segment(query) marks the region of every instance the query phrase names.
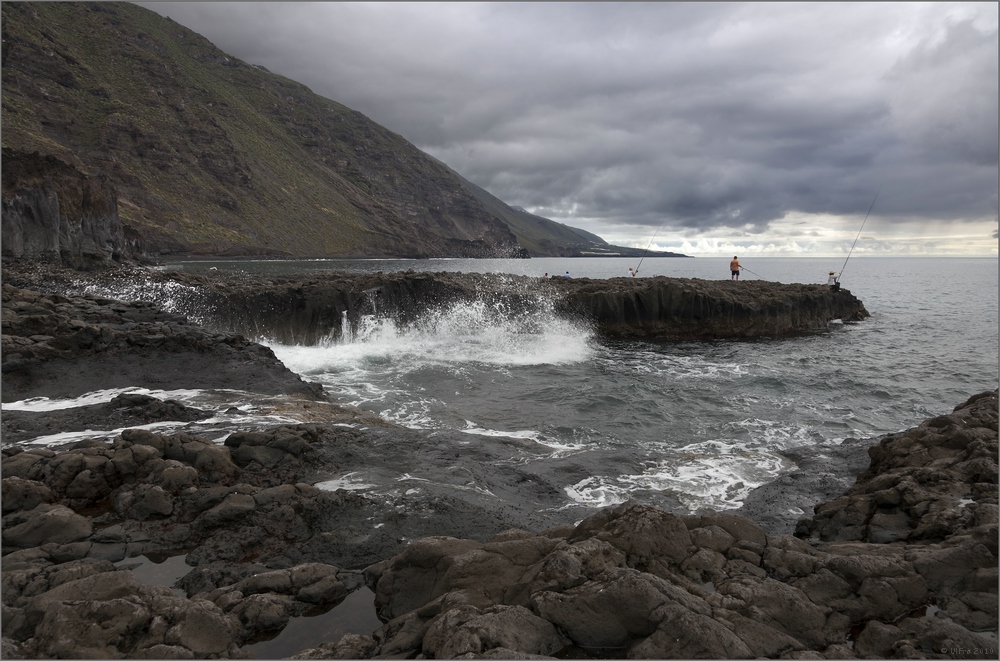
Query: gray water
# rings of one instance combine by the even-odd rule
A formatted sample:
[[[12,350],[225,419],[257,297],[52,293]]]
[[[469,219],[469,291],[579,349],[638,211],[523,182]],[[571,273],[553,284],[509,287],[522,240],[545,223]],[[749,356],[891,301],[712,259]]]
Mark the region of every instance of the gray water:
[[[471,442],[486,443],[500,436],[525,439],[549,448],[551,457],[594,454],[588,475],[563,484],[567,502],[599,507],[657,491],[671,494],[691,509],[739,507],[746,492],[796,467],[778,453],[785,448],[834,446],[849,437],[868,438],[908,428],[928,417],[947,412],[973,394],[998,387],[997,259],[854,257],[845,270],[842,285],[862,300],[873,317],[860,323],[832,324],[826,332],[803,337],[749,341],[660,343],[603,341],[583,324],[555,317],[527,320],[507,317],[479,302],[430,309],[419,323],[401,329],[388,318],[373,318],[351,337],[314,346],[271,345],[277,356],[306,379],[320,382],[335,397],[412,428],[465,431]],[[529,259],[523,260],[343,260],[174,263],[164,267],[189,270],[240,269],[260,273],[295,273],[332,269],[351,272],[412,270],[498,272],[534,276],[570,272],[572,277],[622,277],[637,260],[620,258]],[[825,283],[827,271],[843,268],[841,259],[744,257],[744,280]],[[640,274],[729,280],[728,259],[646,258]],[[335,486],[375,491],[400,488],[354,472],[334,481]]]
[[[928,417],[946,413],[970,395],[998,387],[997,259],[853,258],[845,272],[842,285],[863,301],[873,317],[858,323],[832,323],[825,332],[793,338],[740,341],[650,343],[601,340],[587,325],[548,313],[532,319],[518,319],[478,301],[430,309],[415,325],[397,326],[390,316],[367,319],[355,333],[314,346],[285,346],[260,336],[293,371],[322,384],[332,396],[408,426],[456,443],[456,453],[473,444],[492,444],[495,472],[513,464],[563,487],[565,506],[574,513],[634,498],[641,501],[679,503],[690,510],[737,508],[751,489],[797,468],[781,451],[801,447],[818,454],[848,438],[872,438],[911,427]],[[497,272],[540,277],[545,273],[597,278],[624,276],[637,260],[609,258],[511,260],[423,260],[195,261],[166,264],[161,268],[193,271],[232,270],[281,275],[328,270],[363,272],[408,270]],[[210,421],[148,425],[160,431],[210,432],[221,442],[226,431],[293,420],[268,398],[252,392],[185,390],[154,392],[132,389],[215,411]],[[279,636],[246,647],[257,658],[280,658],[351,632],[366,633],[378,626],[369,590],[351,594],[340,606],[313,617],[294,618]],[[355,469],[316,486],[358,490],[375,499],[420,499],[432,479],[437,490],[453,488],[489,495],[487,485],[459,483],[418,467],[403,475]],[[140,280],[102,288],[81,281],[79,289],[127,300],[147,300],[198,319],[197,296],[182,287]],[[841,269],[842,260],[743,258],[744,278],[822,284],[828,271]],[[651,258],[643,262],[640,277],[656,275],[729,280],[728,260]],[[38,399],[5,404],[3,408],[42,411],[110,401],[122,388],[59,401]],[[117,430],[95,430],[38,438],[33,443],[55,445],[85,438],[114,438]],[[150,569],[155,580],[173,581],[184,566],[176,558]]]
[[[390,315],[366,318],[357,330],[314,346],[289,346],[259,336],[291,370],[322,385],[337,401],[353,404],[399,424],[431,434],[445,430],[462,445],[487,444],[501,454],[496,466],[532,464],[529,468],[563,491],[566,507],[601,507],[633,498],[654,503],[670,501],[690,510],[738,508],[750,490],[797,468],[781,451],[802,448],[818,453],[849,438],[873,438],[914,426],[998,385],[997,260],[965,258],[853,258],[844,273],[842,285],[864,302],[872,317],[857,323],[831,323],[826,331],[800,337],[738,341],[652,343],[602,340],[586,324],[545,311],[525,319],[480,301],[451,304],[428,310],[414,323],[399,327]],[[497,272],[538,277],[569,271],[572,277],[622,277],[638,260],[621,258],[527,259],[523,260],[341,260],[191,261],[166,264],[159,268],[190,271],[235,270],[263,274],[302,274],[325,270],[363,272],[408,270]],[[164,432],[210,433],[223,440],[226,431],[296,420],[294,409],[252,392],[188,390],[153,392],[137,388],[125,389],[173,399],[216,413],[211,419],[194,423],[156,423],[147,427]],[[141,277],[102,288],[82,280],[80,290],[128,300],[146,300],[199,319],[198,295],[178,283],[158,284]],[[841,259],[743,257],[745,281],[760,278],[789,283],[823,283],[828,271],[842,269]],[[380,498],[405,493],[417,498],[432,473],[399,475],[357,471],[333,476],[323,487],[354,489]],[[729,280],[728,259],[646,258],[639,274]],[[43,411],[108,401],[124,389],[100,391],[66,401],[32,400],[4,404],[4,409]],[[53,446],[85,438],[114,438],[118,429],[53,434],[29,442]],[[531,446],[529,454],[504,449]],[[465,484],[461,489],[487,489],[483,485]]]

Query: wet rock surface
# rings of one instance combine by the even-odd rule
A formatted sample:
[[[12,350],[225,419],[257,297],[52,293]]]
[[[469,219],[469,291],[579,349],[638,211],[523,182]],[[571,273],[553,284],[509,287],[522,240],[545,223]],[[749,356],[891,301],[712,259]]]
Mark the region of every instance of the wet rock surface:
[[[2,313],[3,401],[8,402],[33,397],[73,397],[96,390],[140,386],[155,388],[243,388],[252,383],[255,392],[293,394],[319,400],[323,397],[321,389],[290,372],[269,349],[237,334],[214,332],[188,322],[187,317],[162,311],[148,302],[127,303],[97,296],[66,296],[23,289],[10,285],[5,276]]]
[[[810,447],[778,450],[778,454],[794,462],[796,469],[780,476],[776,479],[749,492],[739,510],[739,514],[757,522],[771,534],[793,534],[799,520],[811,512],[813,504],[835,499],[854,484],[859,473],[867,468],[870,462],[868,450],[879,439],[865,439],[847,438],[840,445],[825,447],[821,453]]]
[[[260,276],[239,272],[187,273],[124,268],[106,270],[88,277],[91,282],[112,291],[128,290],[141,299],[136,286],[146,282],[153,291],[168,287],[181,287],[193,313],[196,309],[206,325],[251,337],[267,336],[278,341],[309,344],[356,330],[365,315],[386,316],[405,326],[429,311],[460,301],[483,301],[506,314],[529,315],[544,308],[592,324],[597,332],[608,338],[658,340],[778,337],[825,330],[831,320],[860,321],[870,316],[863,303],[846,290],[833,291],[826,285],[785,284],[760,280],[741,282],[679,278],[554,278],[545,280],[514,275],[438,272],[351,274],[332,271],[301,276]],[[8,268],[8,281],[19,286],[55,289],[64,292],[78,286],[79,275],[59,269],[17,264]]]
[[[147,395],[135,393],[124,393],[114,397],[110,402],[70,409],[38,412],[13,410],[4,412],[2,423],[3,438],[10,443],[33,439],[44,435],[109,427],[113,429],[167,421],[187,422],[208,419],[213,413],[182,404],[174,400],[163,400]]]
[[[913,429],[879,439],[846,441],[836,456],[795,458],[803,475],[756,490],[740,513],[686,514],[666,497],[655,507],[632,502],[599,511],[566,508],[558,487],[531,473],[530,462],[497,472],[489,444],[468,444],[455,453],[456,439],[377,423],[371,418],[322,419],[227,434],[157,433],[134,426],[167,419],[199,419],[205,412],[136,393],[69,413],[4,415],[2,479],[2,629],[4,658],[246,658],[248,645],[285,628],[291,618],[330,610],[363,585],[372,591],[382,626],[297,653],[302,658],[996,658],[997,638],[997,393],[988,391]],[[209,330],[145,305],[26,290],[4,281],[4,362],[4,390],[55,397],[69,380],[76,390],[97,384],[59,371],[117,357],[130,380],[151,378],[139,354],[156,356],[161,368],[180,354],[196,355],[204,371],[229,370],[225,383],[247,385],[247,369],[264,370],[263,388],[294,392],[304,384],[278,369],[272,355],[245,339]],[[121,563],[142,556],[182,554],[190,568],[171,588],[143,584]],[[32,435],[101,421],[125,428],[109,442],[90,440],[55,448],[13,444]],[[343,477],[364,470],[403,478],[401,490],[379,494],[350,491]],[[153,328],[170,326],[169,351],[133,342]],[[504,455],[539,452],[529,441],[506,438]],[[810,516],[792,525],[789,505],[818,501]],[[405,487],[416,475],[423,493],[411,499]],[[559,458],[569,472],[586,469]]]
[[[3,632],[10,659],[89,655],[111,658],[239,658],[241,645],[285,626],[291,617],[333,606],[364,583],[372,590],[383,627],[301,652],[297,658],[567,658],[993,658],[997,646],[996,396],[995,391],[974,397],[951,413],[871,446],[872,465],[845,496],[816,506],[814,516],[799,523],[799,536],[773,533],[733,512],[683,516],[633,502],[600,511],[578,523],[526,529],[527,516],[441,499],[426,517],[399,501],[388,506],[347,491],[324,491],[313,486],[335,462],[346,465],[353,448],[379,442],[365,431],[309,425],[232,435],[221,445],[190,435],[167,436],[131,429],[110,445],[90,441],[65,450],[6,448],[3,463]],[[911,519],[908,535],[887,541],[861,539],[882,529],[843,518],[859,510],[855,497],[879,493],[870,486],[883,475],[941,468],[943,460],[967,479],[924,482],[922,517]],[[185,551],[191,569],[176,585],[188,598],[142,584],[113,564],[128,556]],[[933,458],[913,446],[948,447],[952,456]],[[95,618],[108,623],[99,633],[84,625]],[[60,631],[79,632],[70,644]],[[957,495],[955,482],[971,486]]]
[[[543,532],[507,531],[484,544],[446,537],[419,540],[398,556],[366,568],[365,575],[386,625],[373,634],[375,656],[435,655],[439,650],[480,656],[492,648],[511,648],[508,641],[461,626],[499,608],[523,608],[549,623],[578,653],[624,658],[992,658],[997,652],[997,518],[996,507],[997,393],[974,396],[948,416],[932,419],[915,429],[885,438],[870,449],[872,464],[845,497],[817,505],[815,517],[801,521],[798,536],[771,534],[748,519],[728,513],[681,517],[633,502],[599,512],[574,527]],[[848,517],[861,511],[854,494],[871,495],[880,476],[932,470],[932,466],[961,472],[925,485],[919,506],[908,512],[907,532],[887,539],[874,513],[860,523]],[[515,651],[536,655],[549,640],[543,637],[514,644]],[[932,457],[930,449],[944,446],[951,451]]]

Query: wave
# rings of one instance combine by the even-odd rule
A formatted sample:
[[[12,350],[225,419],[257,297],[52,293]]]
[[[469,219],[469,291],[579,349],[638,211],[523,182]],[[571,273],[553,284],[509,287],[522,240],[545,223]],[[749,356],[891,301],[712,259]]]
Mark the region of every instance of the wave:
[[[582,323],[561,318],[550,309],[528,314],[517,314],[484,301],[461,301],[428,311],[411,323],[403,326],[390,317],[364,316],[353,331],[347,323],[337,336],[330,336],[315,346],[268,344],[288,368],[301,374],[316,375],[332,372],[342,374],[359,368],[372,367],[391,361],[394,370],[430,366],[460,366],[464,364],[480,364],[500,366],[557,365],[586,361],[591,357],[593,332]]]

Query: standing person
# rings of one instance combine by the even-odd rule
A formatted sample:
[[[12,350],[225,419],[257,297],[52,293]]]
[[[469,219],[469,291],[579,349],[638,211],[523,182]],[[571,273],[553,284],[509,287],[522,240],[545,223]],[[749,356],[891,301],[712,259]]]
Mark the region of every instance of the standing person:
[[[739,280],[741,266],[736,255],[730,263],[731,276],[731,280]]]
[[[635,277],[636,275],[636,273],[631,266],[628,270],[629,272],[629,277]]]
[[[837,291],[840,289],[839,276],[833,271],[829,271],[828,284],[832,290]]]
[[[549,279],[549,275],[547,272],[543,275],[542,279]]]
[[[566,271],[564,275],[565,278],[569,278],[571,277],[569,271]]]

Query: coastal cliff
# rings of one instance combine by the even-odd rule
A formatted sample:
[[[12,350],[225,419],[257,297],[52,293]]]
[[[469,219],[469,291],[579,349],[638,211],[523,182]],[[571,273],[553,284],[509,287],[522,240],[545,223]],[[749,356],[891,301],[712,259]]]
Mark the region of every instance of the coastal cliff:
[[[80,267],[108,260],[119,261],[133,256],[133,244],[127,238],[118,214],[116,191],[106,178],[90,176],[53,156],[42,156],[37,153],[26,154],[3,149],[2,249],[4,258],[28,258],[49,260],[69,266]]]
[[[674,340],[739,339],[786,336],[826,330],[830,321],[860,321],[870,316],[863,303],[846,289],[835,291],[824,285],[786,284],[762,281],[731,282],[681,278],[561,278],[545,279],[499,274],[406,272],[363,274],[325,272],[302,276],[260,276],[215,272],[206,275],[172,272],[120,269],[99,275],[107,290],[142,291],[142,282],[150,282],[149,291],[160,291],[166,282],[184,287],[185,295],[175,295],[174,303],[211,326],[255,338],[309,345],[356,331],[364,318],[384,317],[404,326],[439,308],[458,303],[482,302],[502,315],[523,316],[548,308],[561,316],[590,324],[600,336],[613,339]],[[20,276],[25,287],[39,279]]]

